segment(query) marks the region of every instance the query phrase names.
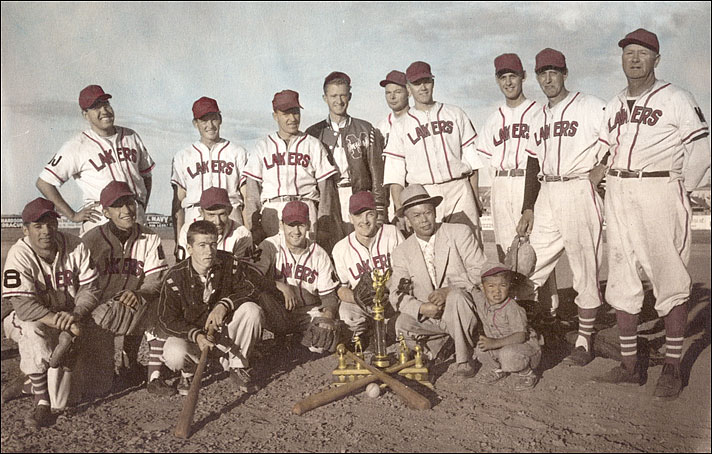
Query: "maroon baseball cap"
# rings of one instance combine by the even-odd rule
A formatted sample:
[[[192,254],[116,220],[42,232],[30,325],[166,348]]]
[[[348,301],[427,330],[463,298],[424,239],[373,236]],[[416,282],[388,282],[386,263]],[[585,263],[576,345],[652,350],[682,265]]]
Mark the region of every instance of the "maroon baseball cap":
[[[497,264],[493,266],[487,266],[483,269],[486,270],[482,272],[481,277],[483,279],[487,277],[494,276],[501,273],[509,273],[511,270],[503,265],[501,264]]]
[[[432,78],[434,77],[431,71],[431,67],[428,63],[420,61],[415,61],[409,66],[406,71],[406,75],[407,81],[411,83],[424,78]]]
[[[380,82],[380,87],[384,87],[389,84],[395,84],[406,87],[406,77],[405,73],[397,70],[392,70],[394,71],[389,72],[385,79]]]
[[[220,113],[220,111],[216,100],[208,97],[202,97],[194,102],[192,109],[194,119],[198,119],[208,114],[213,113]]]
[[[549,48],[545,48],[536,55],[536,61],[535,72],[539,72],[543,68],[547,67],[551,67],[559,69],[566,69],[566,63],[565,56],[560,52],[556,50]]]
[[[290,201],[284,207],[282,213],[282,220],[285,224],[289,225],[297,223],[302,224],[309,224],[309,209],[308,205],[301,201]]]
[[[104,187],[100,194],[100,202],[104,208],[109,207],[119,199],[119,198],[130,195],[135,197],[127,182],[119,181],[112,181]]]
[[[494,61],[495,71],[497,75],[509,72],[512,72],[520,75],[524,73],[524,70],[520,59],[517,54],[511,53],[507,53],[497,56]]]
[[[299,102],[299,95],[296,91],[290,90],[284,90],[275,94],[272,101],[273,111],[286,111],[296,107],[303,108]]]
[[[346,74],[342,72],[335,71],[327,75],[324,81],[324,86],[337,79],[342,79],[346,81],[349,86],[351,83],[351,81],[350,77]]]
[[[24,208],[22,212],[22,219],[23,223],[37,222],[39,220],[48,213],[57,218],[61,216],[56,212],[54,203],[46,199],[39,197],[28,203]]]
[[[361,191],[354,194],[350,197],[349,204],[349,213],[350,213],[355,215],[367,210],[376,210],[375,196],[369,191]]]
[[[232,207],[227,190],[219,187],[211,187],[202,192],[199,204],[202,209],[210,209],[216,207]]]
[[[622,48],[630,44],[637,44],[659,53],[659,42],[656,34],[648,31],[640,27],[639,29],[627,34],[624,39],[619,41],[618,45]]]
[[[90,85],[81,90],[79,97],[79,105],[82,110],[86,110],[90,108],[98,101],[103,101],[107,100],[112,97],[110,94],[105,93],[101,86],[97,85]]]

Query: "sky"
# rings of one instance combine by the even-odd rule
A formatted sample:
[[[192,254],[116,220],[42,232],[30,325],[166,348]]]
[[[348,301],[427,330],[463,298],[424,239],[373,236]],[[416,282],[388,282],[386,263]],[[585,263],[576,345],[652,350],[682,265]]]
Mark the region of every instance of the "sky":
[[[351,115],[377,124],[389,112],[379,83],[391,69],[403,70],[417,59],[430,63],[435,79],[435,100],[463,107],[478,129],[503,100],[495,82],[493,59],[504,52],[517,52],[530,75],[524,85],[525,94],[532,99],[545,100],[533,74],[534,56],[543,48],[552,47],[565,53],[569,70],[566,88],[609,99],[625,86],[617,41],[640,26],[658,34],[662,57],[655,75],[690,91],[710,119],[711,2],[609,2],[557,3],[423,2],[195,3],[143,3],[1,2],[1,140],[2,214],[18,214],[26,203],[40,195],[34,184],[43,167],[67,140],[88,127],[77,104],[78,92],[87,85],[99,84],[111,95],[117,124],[137,130],[156,163],[149,212],[169,214],[171,201],[170,170],[172,157],[200,137],[192,124],[191,104],[202,95],[217,99],[223,115],[222,136],[250,150],[258,138],[277,130],[270,111],[273,93],[289,88],[300,92],[303,130],[326,117],[328,110],[321,97],[323,78],[332,71],[346,72],[352,79]],[[74,180],[59,188],[66,200],[77,210],[82,197]]]

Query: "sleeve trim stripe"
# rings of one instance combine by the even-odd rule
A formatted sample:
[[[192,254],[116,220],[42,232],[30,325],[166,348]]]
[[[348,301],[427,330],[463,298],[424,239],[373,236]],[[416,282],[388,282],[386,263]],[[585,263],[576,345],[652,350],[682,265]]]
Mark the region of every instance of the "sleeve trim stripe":
[[[464,147],[468,145],[477,138],[477,134],[476,134],[468,140],[462,144],[462,147]]]
[[[605,140],[601,138],[599,138],[599,141],[603,143],[608,146],[610,146],[610,143]]]
[[[144,272],[144,275],[148,275],[163,269],[168,269],[168,265],[166,264],[164,265],[163,265],[156,267]]]
[[[184,186],[174,179],[171,179],[171,183],[176,185],[180,187],[185,190],[186,188]]]
[[[681,141],[684,143],[688,143],[688,141],[692,141],[689,139],[694,136],[694,135],[704,131],[707,131],[708,133],[708,129],[707,127],[703,127],[693,132],[686,137]],[[697,137],[693,140],[696,140],[700,138],[701,137]]]
[[[492,154],[487,152],[487,151],[481,149],[477,149],[478,152],[486,155],[490,157],[492,156]]]
[[[262,178],[254,175],[246,171],[245,170],[244,174],[249,177],[260,182],[262,181]]]
[[[147,169],[143,170],[139,170],[139,171],[141,174],[150,173],[155,167],[155,163],[154,163]]]
[[[65,180],[63,180],[55,173],[50,169],[47,167],[44,168],[44,169],[51,173],[61,184],[65,183]]]
[[[404,155],[400,155],[395,153],[389,152],[384,151],[382,154],[384,155],[391,156],[396,158],[405,159],[405,157]]]
[[[33,296],[38,294],[35,292],[27,292],[15,291],[11,292],[9,291],[5,291],[7,292],[3,292],[2,296],[3,298],[13,296],[23,295],[24,296],[31,295]]]
[[[317,178],[317,181],[320,182],[324,180],[337,173],[337,171],[336,169],[332,169],[332,170],[328,172],[322,176]]]
[[[339,286],[339,284],[336,284],[336,285],[329,289],[322,291],[318,291],[318,294],[321,296],[328,294],[336,290]]]
[[[88,278],[83,280],[79,280],[79,284],[85,284],[90,282],[98,278],[99,276],[99,275],[96,271],[93,275]]]

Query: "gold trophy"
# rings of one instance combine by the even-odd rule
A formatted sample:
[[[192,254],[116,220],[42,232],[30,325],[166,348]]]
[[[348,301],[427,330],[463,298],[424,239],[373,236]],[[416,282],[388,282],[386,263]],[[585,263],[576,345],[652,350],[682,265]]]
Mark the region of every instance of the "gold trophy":
[[[385,296],[385,286],[391,275],[391,269],[383,273],[375,268],[372,273],[373,287],[375,291],[373,306],[373,310],[375,350],[374,357],[372,361],[373,365],[381,369],[386,368],[390,365],[390,360],[387,353],[386,337],[385,310],[384,302]]]

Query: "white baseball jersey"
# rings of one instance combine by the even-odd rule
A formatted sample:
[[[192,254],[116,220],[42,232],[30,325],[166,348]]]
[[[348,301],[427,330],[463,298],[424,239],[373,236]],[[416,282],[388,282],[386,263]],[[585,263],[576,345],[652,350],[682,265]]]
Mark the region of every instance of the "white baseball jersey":
[[[384,139],[384,148],[387,146],[389,137],[394,123],[401,119],[404,115],[397,117],[394,112],[390,112],[377,126],[377,128],[381,133]]]
[[[298,289],[299,305],[307,306],[314,304],[313,296],[323,296],[338,289],[339,283],[330,258],[326,251],[316,243],[310,241],[306,249],[300,255],[295,255],[289,250],[282,232],[264,240],[260,245],[261,252],[260,259],[255,267],[264,275],[273,275],[275,280],[284,282]]]
[[[551,109],[546,103],[532,120],[532,129],[526,151],[533,157],[538,158],[540,165],[540,175],[561,176],[580,176],[588,174],[593,167],[598,164],[603,155],[602,148],[598,143],[599,134],[604,115],[605,102],[599,98],[577,92],[571,92]]]
[[[147,227],[135,224],[132,232],[124,245],[110,232],[108,223],[94,228],[85,234],[82,238],[90,252],[95,265],[99,273],[98,287],[102,292],[102,297],[105,301],[125,289],[132,290],[139,289],[144,279],[149,275],[167,270],[168,266],[159,235]]]
[[[332,253],[337,274],[341,284],[353,289],[364,273],[370,274],[375,268],[383,272],[391,268],[391,254],[397,245],[403,242],[404,238],[396,226],[384,223],[378,230],[369,247],[365,246],[358,241],[354,232],[341,240],[334,246]]]
[[[44,168],[39,177],[46,182],[58,187],[65,183],[70,178],[74,178],[82,191],[85,205],[99,201],[101,191],[112,181],[120,181],[127,182],[139,201],[145,205],[147,193],[143,178],[150,175],[155,164],[138,134],[129,128],[115,126],[117,133],[110,137],[101,137],[89,128],[65,143]]]
[[[88,284],[97,279],[99,275],[91,260],[89,250],[78,237],[70,234],[57,232],[57,252],[53,262],[49,263],[39,257],[31,247],[27,237],[19,239],[10,249],[8,253],[3,274],[2,297],[30,297],[45,309],[38,307],[29,311],[39,319],[48,312],[69,311],[74,310],[74,299],[80,286]]]
[[[254,151],[250,154],[245,174],[262,185],[261,197],[262,201],[282,196],[301,196],[315,201],[319,200],[317,183],[325,180],[339,171],[329,162],[325,149],[319,140],[305,133],[301,133],[288,144],[275,133],[269,135],[258,142]]]
[[[686,147],[701,136],[709,133],[709,128],[700,108],[690,93],[664,81],[657,80],[651,89],[636,99],[633,109],[628,107],[627,88],[620,92],[606,107],[605,123],[601,130],[601,140],[610,150],[609,166],[613,169],[632,171],[670,171],[677,174],[682,174]]]
[[[525,100],[521,104],[512,108],[503,103],[487,120],[476,141],[476,150],[480,155],[489,159],[490,166],[496,170],[502,170],[525,169],[527,164],[527,155],[525,151],[532,129],[532,121],[537,112],[544,107],[535,101]],[[469,162],[470,153],[465,153]]]
[[[238,187],[245,183],[244,171],[247,164],[247,151],[242,147],[224,139],[220,140],[210,148],[198,140],[189,147],[179,152],[173,159],[172,168],[171,183],[179,186],[186,191],[186,196],[182,202],[182,207],[186,208],[198,205],[203,191],[211,187],[218,187],[226,189],[232,205],[236,211],[244,204]]]
[[[437,102],[427,111],[422,111],[415,108],[410,109],[404,116],[392,125],[387,146],[383,154],[385,158],[384,185],[397,184],[405,187],[407,183],[432,184],[443,183],[469,175],[473,169],[463,158],[463,151],[468,147],[474,147],[477,134],[469,118],[460,108]],[[476,168],[484,167],[480,161]]]
[[[252,246],[252,236],[250,230],[243,226],[238,224],[231,219],[228,219],[223,234],[218,236],[218,249],[232,253],[239,258],[244,256],[246,251]],[[185,222],[179,234],[178,245],[179,249],[178,256],[178,260],[182,260],[188,257],[187,246],[187,233],[190,225]],[[197,220],[203,220],[201,215]]]

